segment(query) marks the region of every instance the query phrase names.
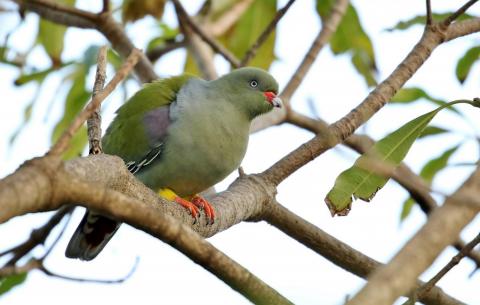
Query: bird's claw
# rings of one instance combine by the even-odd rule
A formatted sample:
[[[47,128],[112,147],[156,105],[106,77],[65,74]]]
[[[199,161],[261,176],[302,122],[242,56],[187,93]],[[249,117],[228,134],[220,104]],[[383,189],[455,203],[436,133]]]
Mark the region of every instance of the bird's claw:
[[[215,212],[213,208],[209,202],[205,199],[199,195],[195,195],[192,199],[191,201],[194,205],[200,209],[204,210],[207,220],[207,225],[211,225],[214,223],[215,219]]]
[[[174,201],[179,204],[183,207],[187,209],[193,218],[194,220],[193,224],[196,224],[199,218],[200,214],[200,212],[199,207],[198,207],[193,203],[180,197],[176,197]]]

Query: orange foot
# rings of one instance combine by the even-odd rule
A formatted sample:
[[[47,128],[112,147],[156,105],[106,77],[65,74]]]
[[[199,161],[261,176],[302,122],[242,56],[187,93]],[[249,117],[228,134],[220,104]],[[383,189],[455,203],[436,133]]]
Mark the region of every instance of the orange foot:
[[[190,197],[190,201],[179,196],[174,192],[171,189],[165,188],[159,190],[158,194],[162,197],[170,201],[176,202],[183,207],[188,210],[194,219],[194,224],[196,223],[200,215],[200,209],[204,209],[207,219],[207,225],[214,223],[215,212],[209,202],[203,198],[197,195]]]
[[[214,223],[215,219],[215,214],[214,210],[212,206],[207,200],[202,197],[198,195],[196,195],[192,197],[191,202],[197,207],[204,210],[207,218],[207,225],[212,224]]]
[[[172,200],[188,210],[194,219],[193,225],[194,224],[197,222],[200,214],[199,208],[193,203],[189,201],[178,196]]]

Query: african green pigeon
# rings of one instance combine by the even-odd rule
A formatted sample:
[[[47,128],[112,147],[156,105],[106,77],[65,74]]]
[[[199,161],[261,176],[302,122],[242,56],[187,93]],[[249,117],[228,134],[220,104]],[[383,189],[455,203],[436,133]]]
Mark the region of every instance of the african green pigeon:
[[[125,161],[128,168],[138,179],[161,196],[177,203],[188,209],[195,220],[199,217],[199,209],[204,209],[208,223],[213,223],[215,215],[213,208],[208,202],[197,194],[207,189],[223,179],[240,165],[246,151],[249,134],[250,123],[255,117],[281,105],[281,100],[277,97],[278,85],[274,78],[264,70],[253,68],[241,68],[213,81],[206,81],[190,75],[185,75],[159,80],[146,85],[119,109],[116,117],[108,128],[102,140],[104,152],[119,156]],[[66,248],[66,257],[88,260],[95,258],[120,226],[119,222],[94,213],[88,210]]]

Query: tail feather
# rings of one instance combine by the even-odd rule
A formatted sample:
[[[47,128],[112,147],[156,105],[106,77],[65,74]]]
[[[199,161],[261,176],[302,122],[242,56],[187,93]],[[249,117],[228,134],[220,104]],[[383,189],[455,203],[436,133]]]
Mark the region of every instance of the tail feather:
[[[94,259],[102,250],[120,226],[121,223],[87,210],[82,220],[70,240],[65,253],[66,257],[71,258],[77,258],[88,261]]]

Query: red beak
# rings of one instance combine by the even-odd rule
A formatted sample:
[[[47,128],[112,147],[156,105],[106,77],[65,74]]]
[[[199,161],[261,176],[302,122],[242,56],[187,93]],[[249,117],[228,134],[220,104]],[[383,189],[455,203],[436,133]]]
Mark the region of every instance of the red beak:
[[[266,91],[268,92],[264,92],[264,96],[266,97],[267,101],[275,107],[276,107],[280,108],[282,105],[282,100],[278,97],[277,97],[275,93],[271,91]]]

